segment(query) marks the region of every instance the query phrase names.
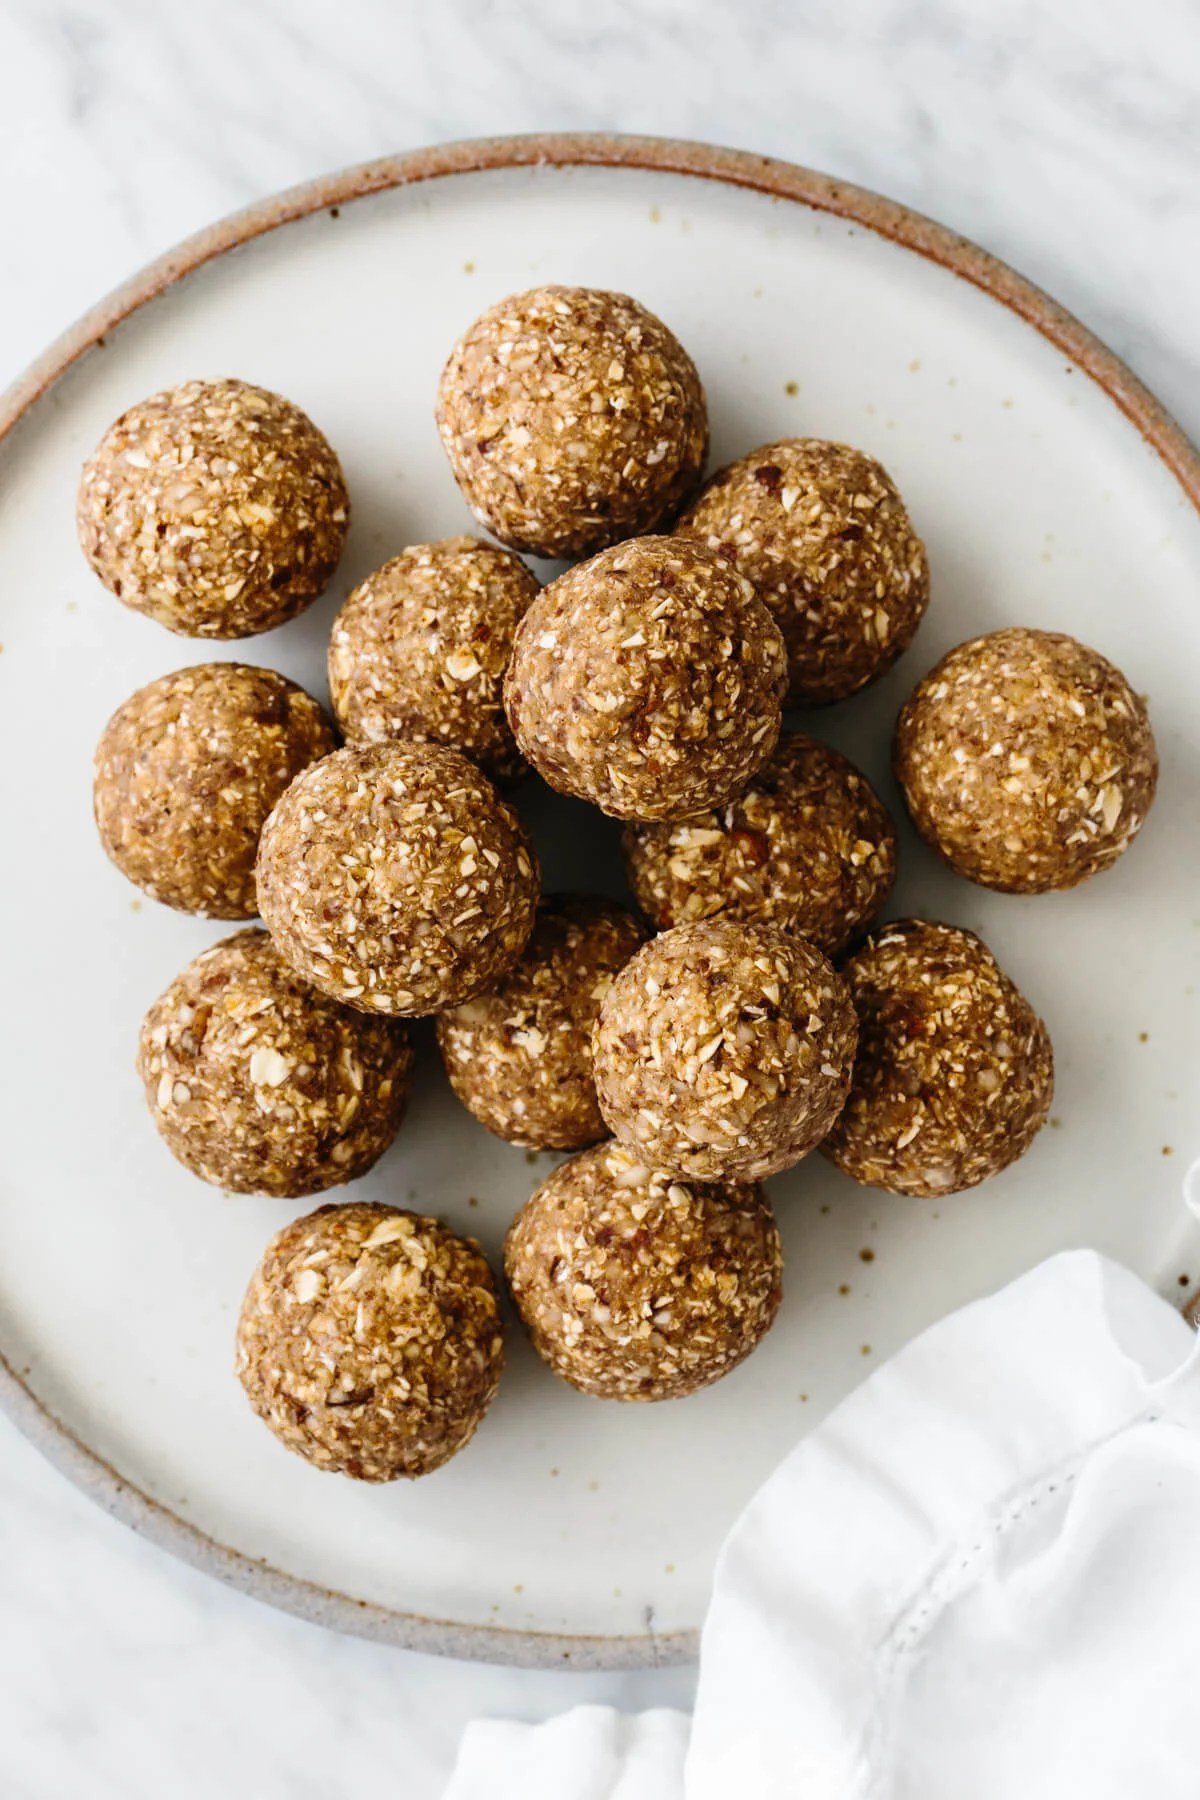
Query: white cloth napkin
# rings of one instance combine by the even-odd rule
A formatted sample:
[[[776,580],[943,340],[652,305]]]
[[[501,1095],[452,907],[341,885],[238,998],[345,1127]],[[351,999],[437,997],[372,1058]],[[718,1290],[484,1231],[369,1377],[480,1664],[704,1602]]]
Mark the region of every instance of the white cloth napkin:
[[[604,1708],[581,1707],[539,1727],[479,1721],[469,1729],[445,1800],[1072,1800],[1197,1800],[1200,1785],[1200,1351],[1182,1315],[1127,1271],[1088,1251],[1058,1256],[994,1296],[941,1321],[878,1370],[787,1457],[736,1522],[720,1558],[702,1644],[695,1719],[664,1711],[626,1717]]]

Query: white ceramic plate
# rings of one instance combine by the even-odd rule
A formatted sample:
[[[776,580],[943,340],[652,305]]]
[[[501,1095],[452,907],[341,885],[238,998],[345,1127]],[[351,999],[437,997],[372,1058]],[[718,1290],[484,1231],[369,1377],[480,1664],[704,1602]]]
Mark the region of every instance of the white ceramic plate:
[[[635,1664],[691,1654],[718,1544],[742,1503],[801,1434],[888,1353],[937,1317],[1063,1247],[1087,1242],[1124,1260],[1175,1299],[1200,1272],[1200,1246],[1179,1205],[1180,1173],[1197,1147],[1200,848],[1197,820],[1200,529],[1195,456],[1121,365],[1035,291],[960,241],[882,202],[801,171],[692,147],[589,139],[462,147],[361,170],[270,204],[187,245],[85,321],[10,397],[0,476],[4,1002],[0,1313],[4,1400],[53,1457],[113,1511],[224,1578],[308,1616],[427,1648],[533,1663]],[[155,674],[218,654],[262,661],[321,691],[328,622],[347,587],[403,544],[471,528],[431,423],[435,378],[453,338],[484,305],[514,289],[548,280],[628,289],[670,322],[697,360],[709,392],[717,460],[787,432],[849,439],[891,468],[929,545],[934,601],[916,644],[885,683],[814,722],[894,798],[885,752],[900,699],[947,646],[986,628],[1022,622],[1072,631],[1113,658],[1147,694],[1164,762],[1159,801],[1142,836],[1117,869],[1073,894],[1027,900],[990,895],[953,878],[908,836],[893,912],[923,911],[978,929],[1049,1021],[1060,1079],[1052,1124],[1023,1162],[979,1191],[932,1206],[857,1189],[816,1156],[771,1186],[786,1242],[786,1297],[778,1325],[752,1361],[714,1389],[680,1404],[626,1408],[581,1397],[549,1375],[515,1331],[499,1400],[467,1453],[425,1482],[372,1489],[321,1475],[284,1453],[251,1414],[230,1371],[240,1293],[267,1238],[302,1206],[221,1195],[177,1167],[151,1129],[131,1063],[141,1012],[185,960],[227,930],[142,903],[102,857],[90,819],[90,751],[115,704]],[[80,462],[117,412],[166,383],[230,373],[276,388],[308,409],[341,452],[353,497],[355,528],[333,591],[296,626],[247,644],[191,646],[124,610],[93,580],[76,548],[71,510]],[[355,1193],[442,1213],[496,1251],[509,1218],[550,1164],[491,1139],[451,1100],[426,1031],[412,1118],[392,1152]],[[522,802],[538,833],[547,882],[621,891],[613,828],[532,788]]]

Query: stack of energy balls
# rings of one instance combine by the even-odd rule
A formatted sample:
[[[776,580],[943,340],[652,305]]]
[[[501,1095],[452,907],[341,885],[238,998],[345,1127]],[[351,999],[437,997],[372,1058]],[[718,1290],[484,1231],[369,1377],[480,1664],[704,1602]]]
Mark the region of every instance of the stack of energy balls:
[[[436,422],[459,488],[495,543],[467,536],[404,548],[348,595],[328,647],[332,713],[277,673],[226,661],[186,668],[150,684],[117,710],[96,751],[95,807],[104,849],[131,881],[168,906],[245,925],[187,966],[145,1016],[137,1059],[151,1113],[169,1149],[199,1177],[228,1189],[294,1198],[322,1193],[369,1170],[400,1129],[413,1058],[404,1020],[431,1014],[452,1089],[484,1126],[512,1144],[570,1152],[512,1221],[504,1256],[508,1289],[536,1351],[579,1390],[624,1401],[681,1397],[720,1378],[756,1347],[781,1303],[781,1241],[761,1182],[819,1148],[851,1178],[900,1195],[946,1195],[981,1182],[1024,1153],[1049,1112],[1053,1058],[1045,1026],[978,937],[949,923],[907,919],[875,929],[897,868],[894,825],[866,778],[833,748],[782,726],[784,705],[837,703],[879,677],[914,637],[930,597],[926,556],[891,477],[863,452],[811,438],[769,443],[700,484],[709,439],[704,390],[689,356],[663,323],[623,294],[547,286],[492,306],[457,343],[440,378]],[[236,1365],[251,1403],[282,1441],[318,1467],[377,1482],[432,1471],[466,1443],[495,1393],[504,1353],[498,1285],[478,1245],[435,1220],[384,1205],[342,1202],[297,1218],[269,1244],[242,1307]],[[331,580],[348,531],[349,501],[336,455],[304,413],[276,395],[226,380],[185,383],[134,408],[114,424],[83,473],[80,536],[95,571],[123,602],[187,636],[242,638],[294,618]],[[1156,755],[1143,704],[1105,658],[1059,633],[1003,630],[955,649],[921,682],[898,720],[895,771],[919,834],[966,879],[1014,893],[1069,887],[1113,863],[1137,832],[1155,793]],[[508,797],[527,770],[620,821],[634,911],[590,895],[540,895],[537,856]],[[580,560],[543,589],[518,553]]]

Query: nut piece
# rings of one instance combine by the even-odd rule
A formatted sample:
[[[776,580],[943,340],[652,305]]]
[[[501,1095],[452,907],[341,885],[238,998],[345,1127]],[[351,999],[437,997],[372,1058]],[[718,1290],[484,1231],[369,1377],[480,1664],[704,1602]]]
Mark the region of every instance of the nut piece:
[[[449,1078],[458,1098],[490,1130],[510,1142],[534,1148],[576,1149],[608,1135],[598,1104],[593,1077],[591,1033],[601,1002],[613,978],[640,946],[644,933],[630,914],[612,902],[580,896],[560,896],[542,902],[532,936],[521,958],[493,990],[445,1013],[438,1019],[438,1040]]]
[[[408,548],[365,579],[349,596],[335,620],[327,661],[334,712],[347,742],[379,742],[399,738],[443,742],[461,750],[496,780],[513,780],[524,768],[503,712],[502,685],[518,621],[540,590],[536,578],[514,554],[476,539],[461,537]]]
[[[1140,828],[1154,799],[1158,772],[1157,752],[1145,708],[1122,674],[1101,655],[1063,634],[1014,627],[995,632],[953,649],[922,681],[900,714],[895,743],[895,770],[917,829],[957,872],[984,886],[1015,893],[1039,893],[1074,886],[1118,860]]]
[[[665,325],[634,300],[616,292],[552,286],[509,297],[481,315],[454,348],[441,376],[435,415],[452,470],[475,516],[503,542],[519,550],[550,557],[583,556],[670,521],[697,484],[707,451],[708,429],[703,389],[691,359]]]
[[[776,751],[740,796],[723,807],[674,824],[629,825],[622,836],[626,867],[638,904],[660,929],[720,915],[730,920],[770,922],[808,938],[829,956],[837,955],[882,910],[895,876],[897,847],[893,823],[868,781],[838,751],[799,734],[784,733]]]
[[[137,1065],[154,1122],[169,1149],[191,1172],[226,1190],[289,1197],[308,1196],[363,1175],[391,1144],[403,1117],[413,1058],[404,1026],[338,1007],[297,980],[265,932],[251,928],[217,943],[189,964],[151,1007],[141,1027]]]
[[[124,604],[187,637],[232,639],[259,634],[296,616],[324,590],[338,562],[348,528],[349,501],[338,459],[323,435],[301,410],[280,396],[237,380],[191,381],[153,396],[118,418],[83,469],[76,514],[81,548],[97,575]]]
[[[426,1475],[444,1464],[470,1440],[495,1394],[503,1363],[502,1326],[495,1281],[479,1246],[435,1220],[380,1204],[326,1205],[286,1226],[269,1244],[245,1296],[237,1332],[236,1370],[252,1406],[285,1446],[320,1469],[375,1483]]]
[[[764,924],[737,924],[718,919],[680,926],[649,942],[618,975],[602,1005],[594,1036],[595,1077],[602,1113],[616,1136],[635,1154],[653,1166],[704,1181],[751,1181],[794,1165],[825,1136],[839,1113],[849,1090],[857,1027],[847,989],[824,956],[806,940]]]
[[[924,546],[913,530],[894,482],[878,462],[849,446],[816,439],[786,439],[760,448],[717,473],[676,527],[679,533],[699,540],[734,563],[752,582],[782,630],[790,659],[790,697],[796,703],[821,704],[845,698],[881,675],[911,642],[929,601],[929,573]]]
[[[122,873],[150,896],[179,910],[222,919],[252,919],[257,911],[253,865],[264,820],[297,773],[336,747],[332,728],[319,704],[296,685],[273,671],[231,663],[215,663],[179,670],[140,689],[122,705],[108,722],[95,753],[94,812],[103,848]]]
[[[782,638],[746,580],[700,545],[654,536],[624,543],[565,573],[543,590],[519,626],[505,688],[505,706],[520,749],[550,784],[623,819],[673,820],[722,804],[743,787],[769,757],[778,737],[786,669]]]
[[[456,750],[420,743],[347,746],[305,771],[288,789],[263,828],[257,868],[259,910],[285,958],[300,975],[334,998],[365,1011],[401,1015],[429,1014],[456,1005],[493,985],[519,957],[532,928],[538,895],[538,865],[518,818],[474,765]]]
[[[781,1299],[782,1247],[773,1215],[760,1187],[692,1186],[639,1163],[634,1155],[610,1141],[561,1164],[519,1212],[506,1237],[505,1270],[516,1306],[537,1352],[559,1376],[586,1393],[623,1401],[678,1399],[723,1377],[756,1347],[772,1324]]]
[[[910,919],[887,924],[843,969],[859,1016],[860,1036],[851,1095],[821,1150],[844,1173],[864,1184],[914,1196],[939,1196],[974,1186],[1020,1158],[1046,1120],[1053,1093],[1053,1055],[1046,1028],[982,942],[971,932],[947,925]]]

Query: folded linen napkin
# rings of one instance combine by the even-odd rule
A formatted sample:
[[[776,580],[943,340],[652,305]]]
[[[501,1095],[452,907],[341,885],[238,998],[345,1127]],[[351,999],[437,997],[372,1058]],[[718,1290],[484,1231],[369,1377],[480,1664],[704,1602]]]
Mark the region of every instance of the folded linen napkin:
[[[1200,1787],[1200,1348],[1182,1315],[1125,1269],[1086,1250],[1059,1255],[995,1295],[942,1320],[875,1372],[788,1456],[737,1520],[720,1556],[703,1638],[695,1717],[582,1707],[538,1727],[479,1721],[468,1730],[446,1800],[1044,1800],[1196,1800]]]

